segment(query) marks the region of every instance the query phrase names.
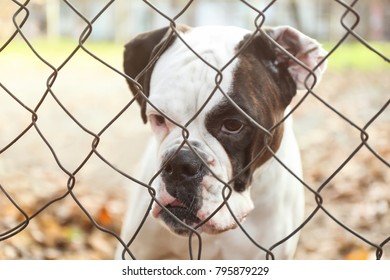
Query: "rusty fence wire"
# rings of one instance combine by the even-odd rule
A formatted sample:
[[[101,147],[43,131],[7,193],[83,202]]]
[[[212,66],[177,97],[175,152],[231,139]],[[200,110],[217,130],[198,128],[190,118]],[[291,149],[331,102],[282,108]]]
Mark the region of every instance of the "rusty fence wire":
[[[111,119],[100,129],[91,128],[78,118],[56,93],[56,83],[65,69],[77,59],[80,53],[88,56],[122,79],[134,84],[139,89],[138,96],[143,95],[143,89],[135,80],[125,74],[122,69],[112,65],[88,48],[88,41],[96,23],[107,10],[111,9],[115,0],[107,1],[93,17],[89,18],[77,9],[73,2],[66,0],[62,1],[86,27],[80,33],[77,46],[58,64],[52,62],[32,44],[24,28],[29,25],[30,7],[34,1],[14,1],[8,1],[17,8],[12,17],[14,32],[0,47],[0,63],[7,50],[18,37],[31,51],[35,61],[49,71],[45,83],[45,87],[33,106],[24,101],[20,94],[11,89],[0,77],[0,95],[7,96],[21,113],[27,116],[28,122],[21,131],[11,139],[0,134],[0,172],[2,158],[8,151],[19,148],[19,144],[28,135],[34,134],[45,147],[60,173],[62,191],[35,209],[22,200],[13,192],[14,186],[0,177],[0,205],[7,205],[18,213],[19,218],[9,223],[0,221],[0,251],[4,243],[23,233],[32,222],[51,208],[61,205],[62,201],[71,199],[82,212],[90,226],[103,233],[105,237],[115,239],[115,243],[120,243],[124,249],[124,253],[135,259],[128,240],[122,240],[119,234],[119,230],[108,227],[89,210],[80,199],[77,193],[79,174],[83,172],[89,162],[99,160],[102,168],[108,168],[129,182],[134,182],[149,190],[152,202],[155,198],[155,191],[149,182],[139,182],[135,176],[117,166],[100,148],[102,140],[107,133],[130,108],[137,107],[136,97],[129,94],[128,99]],[[313,205],[302,224],[287,237],[267,249],[253,241],[253,245],[264,251],[265,257],[272,260],[274,249],[297,233],[304,230],[317,215],[324,215],[355,239],[375,252],[375,259],[381,259],[390,239],[390,231],[379,240],[373,240],[346,224],[328,208],[323,194],[332,184],[335,177],[342,175],[345,169],[361,151],[369,152],[371,161],[379,162],[386,170],[386,174],[390,173],[389,154],[381,154],[371,143],[372,136],[369,130],[380,118],[389,113],[390,93],[384,92],[384,100],[364,125],[357,124],[339,109],[334,107],[330,101],[317,94],[316,90],[307,85],[305,93],[298,97],[292,110],[292,114],[305,104],[308,99],[316,100],[341,122],[360,135],[360,140],[338,165],[330,167],[333,171],[316,186],[303,179],[302,183],[307,191],[306,199],[311,201]],[[79,128],[79,135],[88,136],[90,148],[73,169],[63,163],[51,138],[42,128],[40,121],[41,112],[47,102],[54,102],[64,113],[63,117],[68,119]],[[367,48],[377,58],[389,63],[389,58],[366,40],[357,31],[361,18],[355,7],[359,4],[359,0],[351,1],[331,1],[344,11],[338,22],[343,29],[343,34],[339,39],[328,51],[327,59],[331,60],[340,47],[349,40],[355,41]],[[176,30],[177,23],[197,1],[187,1],[173,17],[160,10],[157,1],[138,1],[143,5],[164,19],[174,33],[179,36]],[[241,0],[241,5],[255,13],[252,29],[257,33],[267,22],[266,12],[273,9],[278,1],[269,1],[261,7],[256,7],[248,1]],[[196,250],[189,245],[190,258],[202,258],[202,249],[199,245]],[[216,88],[224,75],[221,69],[216,69]],[[194,229],[189,238],[197,239],[200,244],[203,238]],[[188,132],[183,126],[183,145],[191,145],[187,142]],[[83,94],[75,85],[68,94]],[[388,147],[390,136],[385,134],[374,137],[382,137]],[[242,235],[251,240],[250,236],[245,230],[245,226],[241,225]],[[13,126],[13,120],[8,118],[2,125]],[[93,83],[95,77],[91,76],[85,83]],[[8,116],[0,111],[0,116],[4,121]],[[0,104],[0,110],[5,111],[4,104]],[[229,182],[223,182],[226,187],[230,189]],[[390,192],[390,188],[388,184],[385,192]],[[326,162],[318,162],[319,165],[326,165]],[[72,137],[68,141],[78,141]],[[0,126],[0,132],[6,130]],[[198,112],[189,122],[197,117]],[[41,189],[42,193],[49,190]],[[150,214],[146,211],[145,218]],[[293,55],[286,53],[293,59]],[[64,138],[68,137],[64,131]],[[25,157],[30,156],[27,151]],[[143,224],[138,225],[141,230]],[[128,140],[133,136],[128,135]],[[1,219],[7,218],[0,215]],[[317,149],[323,149],[320,145]],[[46,229],[42,229],[43,235]]]

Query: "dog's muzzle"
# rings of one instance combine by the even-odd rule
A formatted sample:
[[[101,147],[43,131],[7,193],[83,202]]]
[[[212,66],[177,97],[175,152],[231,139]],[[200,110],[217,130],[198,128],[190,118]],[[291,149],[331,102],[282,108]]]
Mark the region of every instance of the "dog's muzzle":
[[[192,228],[196,227],[201,221],[197,214],[202,206],[202,187],[201,183],[204,177],[207,173],[207,168],[199,156],[189,149],[182,148],[180,151],[176,151],[165,156],[163,162],[163,167],[161,175],[162,180],[165,186],[166,192],[173,198],[162,203],[166,210],[161,208],[160,217],[169,228],[176,233],[182,235],[188,234],[191,230],[183,225],[183,223]]]

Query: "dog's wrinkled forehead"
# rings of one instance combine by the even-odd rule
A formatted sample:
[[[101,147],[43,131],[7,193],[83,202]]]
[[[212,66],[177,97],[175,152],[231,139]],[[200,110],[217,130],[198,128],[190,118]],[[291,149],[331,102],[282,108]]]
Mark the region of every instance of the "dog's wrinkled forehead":
[[[182,39],[176,38],[170,46],[160,57],[154,66],[150,80],[150,85],[149,98],[152,104],[156,104],[162,112],[166,113],[171,119],[187,121],[193,116],[208,98],[213,93],[213,97],[209,102],[206,108],[215,106],[223,97],[221,90],[227,94],[232,83],[233,72],[236,67],[238,60],[234,60],[228,64],[235,54],[237,46],[248,32],[246,30],[238,28],[222,29],[210,28],[196,28],[188,30],[180,35]],[[223,69],[222,74],[222,78],[217,76],[220,69]],[[154,109],[149,105],[147,111]],[[187,44],[182,43],[183,39]]]

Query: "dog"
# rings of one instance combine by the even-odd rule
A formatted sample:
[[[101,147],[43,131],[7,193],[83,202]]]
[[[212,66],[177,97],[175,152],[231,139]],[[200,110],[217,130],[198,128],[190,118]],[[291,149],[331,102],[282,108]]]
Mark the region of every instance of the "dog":
[[[220,26],[191,27],[179,25],[175,28],[167,27],[138,35],[125,46],[124,57],[124,68],[129,86],[141,108],[142,121],[150,123],[153,134],[140,166],[139,181],[131,185],[127,212],[121,236],[125,242],[129,241],[127,254],[122,245],[118,246],[116,257],[121,258],[131,252],[133,259],[187,259],[194,256],[204,259],[263,259],[267,258],[288,259],[294,256],[298,240],[298,229],[304,218],[304,188],[301,181],[302,171],[299,148],[295,138],[289,113],[290,102],[299,89],[310,89],[321,77],[326,68],[326,52],[317,41],[288,26],[259,29],[255,32],[236,27]]]

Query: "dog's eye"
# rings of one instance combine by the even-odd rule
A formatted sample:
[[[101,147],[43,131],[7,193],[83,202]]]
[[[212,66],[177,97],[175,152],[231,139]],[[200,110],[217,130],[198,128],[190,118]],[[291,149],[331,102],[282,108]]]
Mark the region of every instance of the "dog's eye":
[[[241,121],[234,119],[228,119],[224,121],[221,128],[222,132],[232,134],[238,134],[244,127],[244,123],[241,122]]]
[[[154,126],[160,127],[165,125],[165,121],[166,122],[164,117],[160,115],[154,114],[152,115],[150,115],[149,118],[151,122]]]

